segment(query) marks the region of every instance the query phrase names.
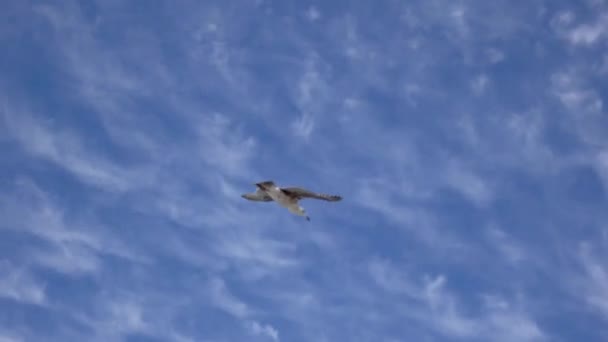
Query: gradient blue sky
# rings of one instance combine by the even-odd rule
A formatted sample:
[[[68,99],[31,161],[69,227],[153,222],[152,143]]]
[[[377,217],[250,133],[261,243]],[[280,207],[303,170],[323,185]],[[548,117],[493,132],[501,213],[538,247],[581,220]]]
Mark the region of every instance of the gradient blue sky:
[[[0,28],[0,341],[501,341],[608,341],[608,120],[605,105],[608,92],[608,0],[326,1],[47,1],[3,0]],[[307,222],[272,203],[247,202],[239,194],[253,190],[254,181],[269,180],[344,196],[342,203],[303,202],[313,221]]]

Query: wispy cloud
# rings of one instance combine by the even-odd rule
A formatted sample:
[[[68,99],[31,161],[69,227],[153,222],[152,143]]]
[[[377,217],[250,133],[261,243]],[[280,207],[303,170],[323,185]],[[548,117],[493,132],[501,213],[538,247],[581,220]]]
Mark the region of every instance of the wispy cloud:
[[[583,244],[580,249],[580,258],[585,275],[582,286],[583,286],[582,296],[588,305],[601,312],[604,318],[608,319],[608,266],[603,260],[603,254],[600,254],[600,258],[595,256],[589,244]],[[606,246],[605,242],[599,246]]]
[[[480,75],[474,79],[471,83],[471,87],[475,95],[481,95],[485,90],[488,85],[489,81],[487,75]]]
[[[251,321],[248,325],[254,335],[257,335],[266,336],[273,341],[278,342],[279,340],[279,334],[277,330],[275,328],[270,325],[265,325],[261,324],[256,321]]]
[[[53,131],[49,124],[45,124],[39,120],[35,119],[27,109],[14,108],[4,100],[2,113],[3,123],[12,138],[19,142],[25,150],[33,155],[55,163],[72,173],[85,183],[97,186],[107,190],[123,191],[128,188],[127,170],[122,170],[106,160],[92,155],[87,151],[79,136],[70,132],[61,129]]]
[[[250,310],[247,305],[233,296],[227,288],[224,281],[219,278],[215,278],[210,281],[209,288],[209,293],[211,301],[219,308],[238,318],[243,318],[250,314]]]
[[[487,230],[487,237],[492,246],[499,250],[505,259],[509,262],[515,264],[522,262],[528,259],[528,254],[525,248],[519,244],[510,236],[503,230],[499,228],[494,226],[490,226]]]
[[[577,70],[571,70],[559,73],[552,76],[552,84],[554,92],[562,103],[569,109],[578,112],[578,115],[592,114],[601,112],[603,107],[603,102],[597,93],[578,76]]]
[[[579,45],[592,45],[608,32],[608,14],[603,14],[592,23],[585,23],[578,25],[567,31],[566,36],[569,41],[574,44]]]
[[[20,342],[25,340],[20,337],[15,336],[16,334],[7,333],[3,331],[1,332],[0,333],[0,342]]]
[[[314,120],[310,114],[303,113],[300,118],[293,122],[292,127],[295,135],[302,138],[307,139],[309,138],[314,128]]]
[[[2,276],[0,279],[0,296],[2,297],[11,299],[19,302],[28,303],[39,305],[45,305],[46,299],[44,284],[41,282],[32,278],[31,274],[24,268],[19,268],[11,264],[7,261],[0,262],[0,271],[2,272]]]
[[[223,279],[215,277],[209,281],[209,289],[208,293],[213,304],[215,306],[241,320],[247,329],[255,336],[260,336],[268,338],[270,340],[277,342],[279,341],[279,331],[271,325],[258,322],[257,320],[250,318],[254,316],[255,312],[246,304],[233,295],[227,287]]]
[[[597,161],[594,163],[597,167],[602,178],[604,184],[604,188],[608,191],[608,150],[604,150],[604,151],[599,152],[598,156],[597,154],[595,161]]]
[[[516,303],[511,302],[507,299],[494,296],[486,296],[486,302],[482,307],[475,309],[465,307],[465,298],[460,297],[448,288],[448,280],[445,275],[427,276],[418,279],[405,276],[406,267],[399,269],[394,265],[385,261],[374,260],[370,265],[370,275],[379,286],[388,291],[405,295],[400,303],[402,307],[400,314],[413,318],[448,338],[467,338],[482,339],[487,338],[500,341],[538,341],[546,339],[546,335],[535,321],[523,310],[515,307]]]

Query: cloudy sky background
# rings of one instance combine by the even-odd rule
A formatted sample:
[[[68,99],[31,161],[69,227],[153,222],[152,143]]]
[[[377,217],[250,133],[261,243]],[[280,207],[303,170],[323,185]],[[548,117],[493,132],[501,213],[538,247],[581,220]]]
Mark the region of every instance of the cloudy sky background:
[[[605,105],[608,92],[608,0],[328,1],[64,1],[4,1],[0,22],[0,341],[595,341],[608,341],[608,119]],[[307,222],[275,204],[244,201],[239,194],[253,190],[253,181],[268,180],[344,196],[342,203],[303,202],[313,221]]]

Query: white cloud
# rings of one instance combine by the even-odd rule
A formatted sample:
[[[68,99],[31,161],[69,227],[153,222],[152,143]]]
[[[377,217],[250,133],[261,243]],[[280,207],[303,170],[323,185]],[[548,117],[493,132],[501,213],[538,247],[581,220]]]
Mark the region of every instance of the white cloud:
[[[415,319],[421,324],[437,333],[450,338],[467,339],[478,338],[499,341],[542,341],[546,339],[546,335],[526,311],[512,304],[513,300],[495,295],[483,295],[483,306],[474,308],[471,301],[467,300],[462,293],[449,289],[447,275],[425,276],[421,279],[404,276],[405,270],[385,261],[381,262],[375,260],[370,265],[369,274],[384,290],[403,294],[407,296],[396,301],[398,307],[397,312],[409,319]],[[390,297],[389,301],[395,301],[396,297]]]
[[[604,150],[599,152],[595,158],[595,162],[593,164],[598,172],[603,182],[605,190],[608,191],[608,150]]]
[[[575,47],[584,46],[591,46],[600,41],[603,36],[608,32],[608,13],[603,6],[595,6],[599,4],[594,4],[592,11],[598,15],[594,18],[592,18],[585,22],[580,22],[581,17],[577,17],[573,11],[567,10],[557,13],[551,20],[551,26],[556,33]],[[577,18],[579,22],[577,24]]]
[[[131,291],[115,291],[107,288],[103,293],[94,295],[90,302],[92,307],[87,310],[74,312],[69,308],[59,307],[55,309],[56,314],[67,316],[90,329],[89,339],[95,341],[120,340],[134,334],[159,338],[171,341],[192,341],[192,339],[175,331],[170,321],[176,315],[173,301],[178,301],[181,297],[175,294],[161,298],[157,298],[152,291],[139,292]]]
[[[149,55],[158,56],[160,42],[153,36],[139,32],[127,32],[136,38],[140,33],[146,38],[132,41],[135,51],[130,51],[131,46],[125,46],[126,52],[110,52],[100,43],[78,9],[70,8],[60,15],[57,9],[44,7],[45,17],[69,16],[68,24],[63,24],[63,20],[51,20],[56,34],[69,38],[57,42],[59,51],[69,63],[59,65],[79,82],[80,98],[85,105],[93,108],[113,143],[128,151],[136,151],[141,159],[150,163],[137,165],[138,169],[132,172],[133,166],[125,167],[114,164],[93,153],[89,160],[82,158],[83,153],[92,154],[82,147],[78,148],[79,136],[71,139],[77,146],[70,149],[80,153],[69,160],[77,170],[89,178],[109,181],[121,175],[122,186],[144,183],[149,186],[166,183],[167,179],[158,181],[158,177],[167,177],[164,167],[170,167],[176,162],[187,163],[187,167],[195,167],[197,161],[202,160],[220,172],[225,172],[233,176],[251,173],[250,168],[243,166],[255,153],[256,141],[250,136],[244,135],[238,125],[225,114],[204,110],[207,106],[195,97],[166,90],[177,88],[179,83],[162,58],[150,58]],[[138,104],[136,97],[154,101],[155,106],[167,108],[175,115],[174,120],[188,128],[185,134],[195,134],[197,141],[182,139],[169,139],[167,130],[151,116],[146,118],[134,114]],[[239,74],[230,64],[230,50],[223,42],[213,42],[210,60],[228,82],[234,85],[230,90],[241,89]],[[192,59],[184,68],[197,68],[200,62]],[[138,68],[125,67],[125,60],[138,63]],[[222,20],[216,14],[210,15],[210,20]],[[190,86],[195,88],[199,85],[194,81]]]
[[[585,151],[577,156],[578,162],[597,166],[596,153],[591,151],[595,150],[597,146],[604,146],[608,141],[601,127],[605,126],[604,105],[602,97],[600,95],[601,91],[592,80],[598,72],[593,65],[583,66],[582,65],[565,68],[551,75],[552,89],[553,94],[557,97],[564,106],[564,111],[562,119],[568,127],[568,131],[585,147]]]
[[[473,91],[473,93],[477,95],[481,95],[485,90],[488,84],[489,80],[489,79],[487,75],[482,74],[482,75],[477,76],[471,83],[471,87]]]
[[[486,200],[491,200],[500,187],[498,180],[501,176],[499,171],[498,178],[488,177],[487,166],[497,167],[501,170],[516,170],[529,174],[545,174],[548,168],[555,172],[565,165],[566,160],[559,160],[546,140],[547,113],[543,109],[533,108],[526,111],[514,113],[504,112],[489,116],[487,120],[484,115],[474,117],[470,114],[459,115],[456,123],[449,126],[449,131],[454,133],[459,142],[466,146],[467,154],[461,158],[455,159],[456,176],[459,170],[464,170],[463,181],[470,180],[472,187],[468,188],[468,196],[478,204],[482,204]],[[450,167],[444,167],[445,171],[450,171]]]
[[[123,332],[131,332],[144,331],[149,329],[148,324],[144,321],[142,309],[139,305],[133,302],[111,302],[108,308],[110,316],[112,320],[111,325],[113,325],[116,330]]]
[[[499,306],[494,305],[486,308],[477,316],[469,316],[460,311],[454,297],[451,294],[443,293],[444,306],[437,312],[439,316],[439,323],[446,333],[469,338],[480,336],[484,336],[489,339],[496,341],[543,341],[547,339],[546,335],[535,321],[529,317],[529,315],[518,309],[510,307],[502,298],[498,300],[503,303]]]
[[[485,53],[486,57],[490,63],[491,64],[497,64],[501,62],[506,59],[504,52],[498,49],[494,48],[490,48],[486,50],[485,49]]]
[[[101,263],[100,259],[97,253],[99,252],[85,245],[79,243],[61,242],[55,245],[51,250],[36,251],[32,252],[31,257],[35,259],[39,265],[45,266],[60,272],[71,274],[82,273],[96,273],[100,271]]]
[[[306,12],[306,16],[308,20],[313,21],[313,22],[318,20],[321,16],[321,15],[319,11],[316,7],[312,6],[313,7],[309,7],[309,8]]]
[[[453,161],[447,165],[446,180],[449,185],[460,192],[475,204],[481,206],[487,205],[493,199],[493,192],[489,181],[486,180],[465,165],[457,161]]]
[[[215,113],[204,117],[198,125],[198,133],[200,140],[200,152],[197,153],[204,162],[215,167],[225,174],[234,175],[241,175],[252,174],[247,168],[249,160],[254,159],[257,144],[254,138],[250,136],[246,136],[240,132],[240,129],[225,116],[218,113]]]
[[[422,88],[417,84],[409,84],[409,83],[405,85],[404,89],[406,97],[407,100],[409,104],[415,107],[416,107],[417,103],[417,99],[416,101],[417,96],[421,95],[422,91]]]
[[[15,266],[6,261],[0,261],[0,297],[9,298],[20,302],[41,305],[46,305],[46,296],[44,284],[34,279],[28,270],[22,267]]]
[[[574,13],[570,11],[565,11],[558,13],[553,19],[553,20],[556,24],[563,25],[568,25],[572,23],[574,21],[575,17]]]
[[[278,342],[279,340],[279,334],[277,330],[273,326],[266,324],[261,324],[256,321],[250,321],[248,325],[249,328],[254,335],[257,335],[269,337],[272,341]]]
[[[503,256],[509,263],[516,264],[522,262],[528,258],[527,253],[524,247],[519,244],[510,236],[503,230],[494,226],[492,226],[487,229],[486,234],[488,239],[493,247],[498,249]]]
[[[603,102],[595,90],[585,83],[584,79],[578,74],[577,70],[567,70],[562,72],[556,73],[551,76],[552,89],[554,93],[565,106],[568,109],[573,111],[573,115],[578,116],[588,113],[600,113],[603,108]]]
[[[444,248],[454,244],[449,234],[439,234],[436,227],[436,220],[423,208],[419,206],[409,206],[402,203],[393,198],[399,194],[399,189],[394,185],[391,187],[383,182],[362,182],[358,187],[357,191],[354,195],[358,205],[363,208],[366,208],[381,214],[387,219],[397,223],[401,224],[402,228],[415,234],[417,238],[430,245],[442,245]]]
[[[375,283],[376,283],[383,288],[388,291],[396,293],[402,293],[413,298],[418,298],[422,296],[422,293],[417,286],[413,285],[412,281],[407,278],[403,272],[394,272],[395,266],[390,260],[375,258],[368,263],[368,270]]]
[[[593,254],[592,245],[587,243],[581,245],[580,252],[580,258],[584,271],[584,278],[581,278],[581,285],[583,289],[582,296],[586,303],[603,314],[605,319],[608,319],[608,264],[603,262],[605,255],[600,255],[600,259]]]
[[[3,111],[2,119],[8,130],[9,137],[15,139],[24,149],[35,157],[39,157],[55,163],[73,174],[86,184],[94,185],[109,191],[123,191],[129,188],[128,176],[130,172],[121,168],[102,158],[94,156],[83,143],[79,136],[62,128],[51,128],[49,124],[37,119],[26,110],[12,106],[5,101],[2,102]]]
[[[312,133],[315,127],[316,117],[321,114],[328,99],[331,98],[330,90],[321,72],[318,59],[315,55],[311,55],[306,62],[303,70],[295,87],[291,90],[293,94],[293,99],[299,110],[300,117],[292,122],[291,127],[296,135],[306,140]]]
[[[209,295],[211,302],[217,307],[223,310],[237,318],[243,319],[247,317],[251,312],[247,304],[235,297],[227,288],[223,279],[217,277],[212,279],[211,279],[208,285]]]
[[[292,128],[296,136],[300,137],[306,140],[308,139],[313,131],[315,122],[313,117],[307,113],[303,113],[300,117],[292,123]]]
[[[0,342],[19,342],[26,341],[24,338],[17,336],[19,334],[9,333],[4,331],[0,331]]]
[[[224,227],[222,234],[218,234],[211,250],[217,258],[237,269],[245,279],[258,279],[266,277],[279,277],[284,273],[300,268],[304,262],[296,258],[296,250],[297,244],[292,241],[285,241],[267,236],[264,230],[260,230],[247,228],[241,229],[237,229],[230,227]]]
[[[572,29],[567,33],[567,37],[570,42],[574,44],[581,45],[591,45],[595,43],[603,36],[608,32],[608,15],[603,15],[595,23],[589,24],[587,23],[579,25]]]
[[[488,318],[490,329],[488,336],[494,336],[497,341],[502,341],[506,342],[511,341],[545,341],[547,338],[540,328],[535,322],[530,320],[527,316],[517,313],[507,312],[505,313],[492,313]]]
[[[4,224],[3,229],[12,230],[16,232],[32,234],[46,241],[48,245],[44,247],[28,247],[28,261],[43,266],[68,274],[87,273],[97,273],[101,266],[100,254],[112,255],[135,262],[145,262],[145,258],[138,255],[132,250],[128,248],[120,241],[108,236],[102,226],[92,218],[77,218],[66,214],[64,209],[60,208],[53,197],[45,192],[29,179],[19,179],[11,186],[6,187],[6,196],[0,196],[0,211]]]

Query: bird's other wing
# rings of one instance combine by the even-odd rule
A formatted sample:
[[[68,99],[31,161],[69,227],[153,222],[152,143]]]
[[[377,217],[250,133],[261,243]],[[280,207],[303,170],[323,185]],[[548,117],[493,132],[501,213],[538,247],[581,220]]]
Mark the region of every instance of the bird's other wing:
[[[262,181],[254,184],[259,188],[257,189],[264,189],[266,188],[275,186],[275,185],[274,181],[270,181],[271,180],[267,181]]]
[[[343,198],[338,195],[331,195],[313,192],[302,188],[294,187],[290,187],[286,188],[281,188],[282,191],[289,196],[297,198],[297,199],[310,198],[318,199],[328,201],[339,201]]]
[[[249,193],[243,194],[240,196],[248,200],[255,201],[267,202],[273,200],[269,195],[262,191],[257,191],[254,193]]]

